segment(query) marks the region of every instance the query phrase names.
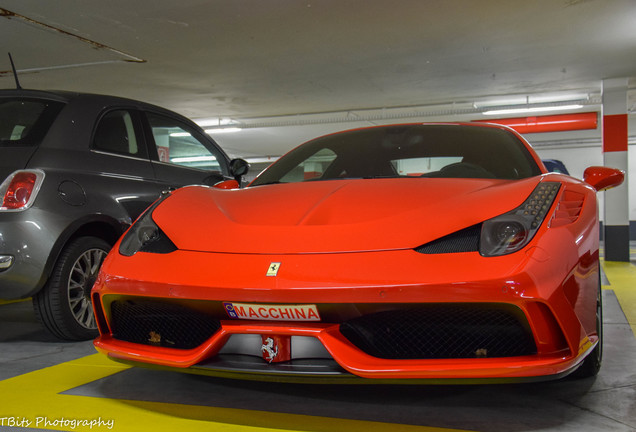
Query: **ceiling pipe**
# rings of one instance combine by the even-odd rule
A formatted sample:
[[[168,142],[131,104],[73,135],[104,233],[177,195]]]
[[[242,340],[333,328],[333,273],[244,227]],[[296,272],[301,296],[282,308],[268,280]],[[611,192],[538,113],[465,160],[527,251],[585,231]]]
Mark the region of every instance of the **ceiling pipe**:
[[[354,123],[367,122],[371,123],[392,121],[411,120],[417,121],[429,117],[445,117],[450,122],[454,116],[469,116],[481,114],[488,110],[520,107],[516,105],[509,105],[484,108],[475,107],[472,103],[454,103],[423,106],[393,107],[387,108],[363,109],[357,109],[346,111],[296,114],[292,115],[284,115],[271,117],[234,119],[231,126],[245,129],[280,127],[346,123]],[[558,107],[575,102],[584,106],[596,106],[601,104],[600,97],[590,97],[590,99],[565,102],[533,104],[532,107]],[[205,128],[211,133],[216,129],[229,127],[225,125],[210,125]],[[493,122],[492,118],[484,121]]]

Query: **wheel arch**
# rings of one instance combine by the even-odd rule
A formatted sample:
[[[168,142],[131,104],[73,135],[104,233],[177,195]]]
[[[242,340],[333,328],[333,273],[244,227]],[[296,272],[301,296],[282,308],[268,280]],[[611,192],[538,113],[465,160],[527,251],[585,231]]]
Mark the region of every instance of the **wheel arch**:
[[[50,277],[53,270],[54,266],[65,247],[71,242],[79,237],[90,236],[99,238],[107,242],[112,246],[130,225],[127,223],[119,221],[106,215],[98,215],[86,216],[77,220],[68,226],[57,239],[48,257],[42,277],[33,293],[34,294],[40,291],[44,286]]]

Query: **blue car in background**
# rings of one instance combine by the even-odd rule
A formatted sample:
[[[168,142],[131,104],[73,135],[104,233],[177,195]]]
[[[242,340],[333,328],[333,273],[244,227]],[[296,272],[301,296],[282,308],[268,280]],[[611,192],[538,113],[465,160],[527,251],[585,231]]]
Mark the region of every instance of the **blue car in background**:
[[[547,170],[551,172],[555,172],[564,174],[569,175],[569,173],[566,167],[562,161],[554,159],[545,159],[541,161],[544,163],[544,164]]]

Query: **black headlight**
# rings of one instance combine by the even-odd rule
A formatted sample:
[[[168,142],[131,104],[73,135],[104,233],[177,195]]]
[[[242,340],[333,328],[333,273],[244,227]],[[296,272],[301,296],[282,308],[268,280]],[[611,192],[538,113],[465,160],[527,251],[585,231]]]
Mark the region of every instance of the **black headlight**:
[[[480,254],[484,256],[498,256],[515,252],[527,245],[534,236],[547,214],[553,203],[561,183],[551,182],[543,182],[538,185],[527,200],[519,207],[509,212],[486,221],[482,225],[479,247]]]
[[[141,217],[131,226],[124,236],[120,244],[119,253],[126,256],[131,256],[138,252],[163,253],[169,253],[175,251],[177,248],[171,240],[166,235],[155,223],[152,218],[152,214],[155,209],[166,197],[157,201],[143,213]]]

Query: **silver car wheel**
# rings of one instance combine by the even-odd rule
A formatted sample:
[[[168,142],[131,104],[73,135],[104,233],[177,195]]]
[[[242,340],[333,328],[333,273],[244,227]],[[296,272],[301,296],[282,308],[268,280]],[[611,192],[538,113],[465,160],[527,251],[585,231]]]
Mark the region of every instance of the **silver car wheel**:
[[[108,252],[101,249],[90,249],[81,255],[75,262],[71,270],[68,285],[68,296],[70,309],[76,321],[82,326],[88,329],[97,329],[90,296],[91,289],[97,277],[101,265]]]

